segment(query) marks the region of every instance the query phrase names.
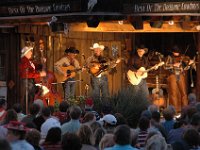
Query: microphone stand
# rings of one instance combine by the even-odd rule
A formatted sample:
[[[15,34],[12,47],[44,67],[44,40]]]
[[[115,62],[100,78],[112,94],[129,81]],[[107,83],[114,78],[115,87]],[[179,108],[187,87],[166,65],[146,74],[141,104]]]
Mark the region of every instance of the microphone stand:
[[[25,94],[25,98],[26,110],[26,114],[28,114],[28,67],[25,71],[26,73],[25,86],[26,89]]]

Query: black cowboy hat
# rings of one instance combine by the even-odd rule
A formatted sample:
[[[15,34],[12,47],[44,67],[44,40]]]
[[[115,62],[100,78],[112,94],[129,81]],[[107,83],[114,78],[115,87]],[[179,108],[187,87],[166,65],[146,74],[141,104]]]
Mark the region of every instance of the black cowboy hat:
[[[78,50],[74,47],[70,47],[66,49],[65,52],[66,53],[70,53],[79,54],[79,50]]]
[[[176,45],[173,46],[171,51],[175,53],[180,53],[181,52],[179,47]]]
[[[148,52],[148,48],[146,48],[146,46],[142,44],[136,47],[137,51],[143,49],[145,52],[146,54]]]

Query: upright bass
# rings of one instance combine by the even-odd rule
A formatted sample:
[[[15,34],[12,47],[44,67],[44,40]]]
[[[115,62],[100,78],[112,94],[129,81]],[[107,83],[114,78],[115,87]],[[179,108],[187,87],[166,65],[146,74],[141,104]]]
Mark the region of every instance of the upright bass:
[[[55,75],[50,71],[46,69],[46,58],[44,56],[44,51],[43,49],[44,47],[45,46],[40,43],[40,52],[41,56],[40,61],[41,59],[41,64],[39,65],[38,70],[40,70],[41,69],[46,71],[47,75],[46,77],[38,78],[34,81],[36,81],[36,86],[38,86],[38,90],[35,96],[35,100],[37,99],[41,99],[43,102],[44,106],[55,106],[56,103],[60,103],[62,100],[62,98],[60,94],[58,93],[53,85],[56,81]]]

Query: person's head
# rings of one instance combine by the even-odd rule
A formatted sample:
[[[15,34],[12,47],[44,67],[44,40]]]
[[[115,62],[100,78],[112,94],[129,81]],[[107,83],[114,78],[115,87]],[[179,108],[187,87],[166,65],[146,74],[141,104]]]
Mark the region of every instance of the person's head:
[[[50,144],[55,144],[61,141],[61,129],[58,127],[54,127],[50,129],[47,134],[45,141],[46,142]]]
[[[93,122],[97,120],[96,119],[95,114],[91,112],[87,112],[84,116],[82,122],[83,123],[89,122]]]
[[[121,113],[115,113],[114,116],[115,116],[117,120],[117,124],[115,125],[127,124],[127,120],[126,119]]]
[[[76,120],[78,120],[80,117],[82,112],[80,107],[78,106],[71,106],[70,109],[70,113],[69,114],[71,118],[71,119]]]
[[[139,128],[143,131],[145,131],[149,128],[150,124],[150,120],[146,117],[144,116],[139,119],[139,124],[138,122],[139,126],[138,124]]]
[[[114,131],[114,140],[116,144],[122,145],[126,145],[131,143],[131,131],[129,126],[127,125],[120,125],[116,127]]]
[[[39,146],[39,141],[40,143],[41,136],[39,131],[35,129],[31,129],[31,130],[27,132],[26,137],[26,141],[30,143],[31,145],[35,146]]]
[[[163,118],[164,116],[165,120],[169,121],[173,119],[174,115],[174,114],[171,109],[167,108],[165,108],[162,113],[163,113]]]
[[[35,116],[39,113],[40,109],[40,106],[37,104],[33,103],[32,105],[31,103],[30,109],[31,110],[29,110],[31,115]]]
[[[73,150],[81,150],[82,146],[81,141],[78,135],[74,133],[67,133],[69,132],[65,133],[62,137],[62,143],[61,141],[62,149],[65,150],[70,150],[68,149]]]
[[[6,109],[7,107],[7,103],[5,99],[1,98],[0,101],[0,108],[2,108]]]
[[[101,140],[105,133],[106,133],[104,129],[100,127],[101,128],[97,128],[93,134],[93,138],[92,139],[94,140],[93,143],[95,146],[98,146]]]
[[[42,116],[46,119],[50,117],[51,115],[51,111],[49,107],[44,107],[42,110]]]
[[[90,49],[94,50],[94,55],[96,56],[100,56],[102,52],[104,49],[104,45],[101,45],[97,43],[94,43],[92,47],[90,47]]]
[[[117,123],[117,120],[115,116],[111,114],[106,114],[108,115],[104,115],[102,119],[103,123],[104,128],[105,127],[110,127],[108,126],[112,127],[115,127]]]
[[[108,133],[106,135],[105,133],[101,140],[99,144],[99,146],[100,150],[104,150],[106,148],[114,146],[115,143],[114,138],[114,134]]]
[[[77,133],[80,138],[82,144],[87,144],[91,145],[92,143],[91,142],[92,136],[92,132],[91,128],[87,125],[83,125],[85,124],[81,125],[81,126],[78,131]]]
[[[74,47],[70,47],[65,50],[65,54],[71,59],[74,59],[77,54],[77,49]]]
[[[15,110],[14,109],[10,109],[8,110],[7,111],[7,112],[3,121],[3,124],[7,124],[11,121],[17,121],[17,114]]]
[[[196,130],[192,128],[188,129],[187,129],[183,136],[183,138],[188,144],[191,148],[194,147],[192,148],[197,147],[198,147],[200,143],[200,136],[197,130]]]
[[[137,49],[137,53],[139,57],[144,57],[142,56],[148,52],[148,49],[142,44],[138,46]]]
[[[0,150],[12,150],[10,145],[8,141],[5,139],[0,139]]]
[[[67,101],[62,101],[59,105],[59,111],[62,112],[67,112],[67,111],[69,107],[69,105]]]
[[[13,109],[18,113],[21,113],[22,112],[22,108],[21,104],[17,103],[13,105]]]
[[[21,57],[25,57],[24,56],[28,59],[31,59],[33,54],[33,47],[29,46],[30,47],[26,46],[21,50]]]
[[[180,50],[178,46],[176,45],[175,44],[172,48],[172,52],[174,56],[179,56],[180,54]]]

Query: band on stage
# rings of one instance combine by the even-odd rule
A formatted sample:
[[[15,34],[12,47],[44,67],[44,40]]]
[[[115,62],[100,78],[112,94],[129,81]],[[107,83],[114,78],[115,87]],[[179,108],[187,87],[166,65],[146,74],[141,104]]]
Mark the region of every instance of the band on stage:
[[[75,97],[76,93],[76,83],[83,80],[77,80],[77,74],[80,74],[84,71],[88,72],[90,77],[90,83],[88,84],[91,89],[90,97],[94,100],[99,101],[105,101],[110,97],[108,79],[109,71],[117,66],[122,61],[118,57],[113,59],[104,55],[105,46],[98,43],[95,43],[89,48],[92,55],[85,59],[85,63],[81,67],[79,60],[76,58],[80,51],[74,47],[70,47],[65,50],[63,57],[58,60],[54,65],[54,70],[52,71],[47,70],[46,63],[47,58],[44,55],[44,41],[40,40],[39,45],[40,61],[33,62],[33,50],[36,49],[32,46],[25,46],[21,51],[21,61],[19,65],[19,70],[21,82],[21,87],[20,102],[27,111],[28,105],[37,99],[41,99],[45,106],[50,105],[54,106],[57,101],[59,103],[63,100],[68,101],[71,97]],[[165,57],[159,52],[154,53],[159,59],[158,63],[150,67],[150,60],[147,55],[149,51],[145,45],[141,44],[136,47],[136,53],[130,55],[127,62],[127,79],[132,87],[135,95],[142,93],[142,96],[148,100],[152,100],[152,95],[154,100],[158,100],[155,104],[161,106],[167,103],[160,100],[163,95],[163,92],[159,85],[159,75],[155,75],[155,82],[156,88],[150,93],[147,81],[149,71],[159,70],[161,68],[167,72],[167,83],[168,88],[167,93],[168,105],[173,105],[179,113],[183,107],[188,105],[187,80],[186,74],[189,69],[195,69],[196,62],[189,57],[181,53],[181,49],[175,44],[171,49],[170,54]],[[63,97],[56,89],[54,85],[58,84],[62,84],[63,90]]]

